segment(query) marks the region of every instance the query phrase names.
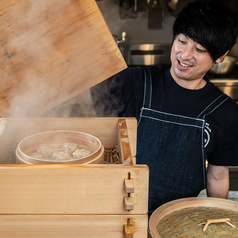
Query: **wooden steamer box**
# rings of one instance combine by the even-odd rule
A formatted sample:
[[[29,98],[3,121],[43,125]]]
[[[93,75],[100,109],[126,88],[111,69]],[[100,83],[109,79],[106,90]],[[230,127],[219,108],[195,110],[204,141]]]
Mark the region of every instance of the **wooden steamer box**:
[[[136,134],[137,124],[135,118],[78,118],[58,117],[54,118],[42,117],[44,113],[68,100],[127,67],[125,62],[94,0],[75,0],[71,1],[45,0],[3,0],[0,5],[0,23],[1,30],[0,39],[1,47],[0,68],[1,72],[0,105],[0,160],[0,237],[36,237],[78,237],[143,238],[147,236],[148,219],[147,215],[148,203],[148,166],[136,164]],[[55,130],[69,130],[89,133],[97,137],[105,148],[118,148],[120,160],[119,164],[86,164],[82,165],[74,164],[67,165],[39,164],[15,164],[15,151],[20,141],[29,136],[41,132],[53,131]]]
[[[147,165],[136,165],[136,134],[137,126],[135,118],[40,118],[12,119],[2,119],[0,126],[6,126],[0,138],[1,161],[0,174],[0,237],[109,237],[117,238],[128,237],[143,238],[147,236],[148,219],[147,215],[148,203],[148,177],[149,173]],[[36,165],[14,164],[14,152],[19,142],[31,134],[53,130],[71,130],[89,133],[99,138],[105,148],[118,148],[120,156],[120,164],[54,165]]]

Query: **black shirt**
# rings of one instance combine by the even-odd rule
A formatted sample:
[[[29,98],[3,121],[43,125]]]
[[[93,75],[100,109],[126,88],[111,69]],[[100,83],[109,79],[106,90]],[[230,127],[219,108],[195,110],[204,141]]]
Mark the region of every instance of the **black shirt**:
[[[222,93],[219,89],[206,78],[207,83],[203,88],[196,90],[192,90],[184,88],[177,84],[171,76],[169,67],[161,66],[150,67],[153,88],[151,109],[173,114],[196,118],[202,111]],[[144,75],[142,67],[128,68],[119,73],[91,89],[92,97],[95,106],[95,110],[99,116],[115,116],[136,117],[138,121],[140,114],[140,110],[143,104],[144,90]],[[230,166],[238,166],[238,107],[236,103],[229,98],[219,107],[205,118],[206,122],[205,137],[204,145],[207,159],[209,163],[213,165]]]

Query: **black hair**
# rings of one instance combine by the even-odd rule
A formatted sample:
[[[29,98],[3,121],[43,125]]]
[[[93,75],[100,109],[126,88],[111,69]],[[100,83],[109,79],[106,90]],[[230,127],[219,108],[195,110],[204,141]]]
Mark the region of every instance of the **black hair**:
[[[237,18],[224,6],[219,4],[214,1],[197,1],[188,4],[179,14],[176,19],[173,28],[173,39],[175,39],[178,34],[183,34],[188,37],[197,42],[207,49],[211,56],[214,61],[215,61],[224,54],[231,49],[236,42],[237,38],[238,31]]]

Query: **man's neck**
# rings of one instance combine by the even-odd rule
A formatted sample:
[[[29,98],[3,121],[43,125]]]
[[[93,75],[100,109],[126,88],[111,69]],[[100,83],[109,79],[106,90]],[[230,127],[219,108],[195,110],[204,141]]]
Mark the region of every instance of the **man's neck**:
[[[201,78],[203,79],[195,80],[191,81],[187,80],[174,79],[177,84],[184,88],[192,90],[197,90],[203,88],[206,84],[207,83],[205,79]]]

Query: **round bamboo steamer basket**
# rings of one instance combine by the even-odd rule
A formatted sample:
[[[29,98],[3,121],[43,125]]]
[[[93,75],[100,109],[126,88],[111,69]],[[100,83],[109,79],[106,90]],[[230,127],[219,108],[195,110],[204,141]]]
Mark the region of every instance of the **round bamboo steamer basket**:
[[[61,131],[49,131],[36,134],[27,137],[21,141],[18,145],[16,149],[16,163],[23,164],[104,164],[104,148],[99,139],[93,135],[81,132],[75,131],[69,131],[63,130]],[[62,161],[56,161],[44,159],[35,158],[30,156],[33,152],[37,150],[37,149],[40,144],[59,145],[63,145],[65,142],[74,143],[81,147],[88,149],[93,152],[89,154],[89,155],[79,159],[75,159]]]
[[[150,235],[154,238],[180,237],[184,238],[209,237],[238,237],[238,202],[225,199],[202,197],[197,197],[195,198],[187,198],[179,199],[166,203],[155,210],[152,214],[149,221],[149,229]],[[225,222],[221,222],[224,218],[228,218],[230,225]],[[215,222],[208,225],[207,221],[213,221]],[[207,223],[208,226],[204,227]]]

